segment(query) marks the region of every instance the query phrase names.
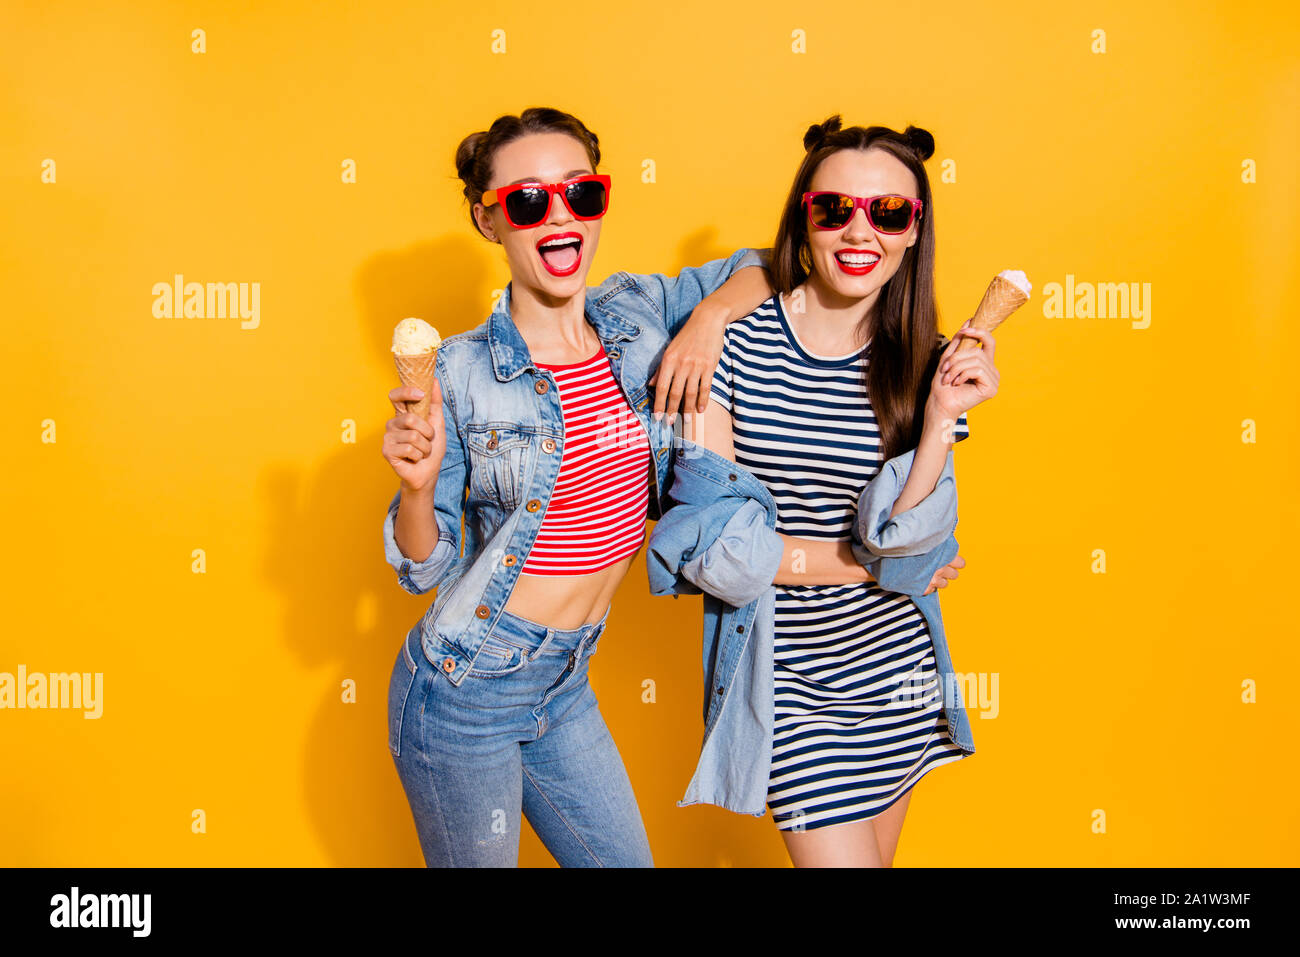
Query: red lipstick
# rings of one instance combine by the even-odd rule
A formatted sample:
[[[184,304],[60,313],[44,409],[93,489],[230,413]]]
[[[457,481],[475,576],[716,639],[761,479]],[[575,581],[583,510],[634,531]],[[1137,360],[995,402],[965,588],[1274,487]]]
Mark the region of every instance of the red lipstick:
[[[540,238],[536,244],[539,257],[547,271],[557,277],[572,275],[580,266],[583,237],[579,232],[568,231],[551,234]]]
[[[879,254],[869,251],[850,248],[843,248],[835,252],[834,258],[842,271],[853,276],[863,276],[872,271],[880,262]],[[841,254],[851,254],[857,257],[864,256],[878,256],[874,261],[863,264],[853,264],[847,263],[841,258]]]

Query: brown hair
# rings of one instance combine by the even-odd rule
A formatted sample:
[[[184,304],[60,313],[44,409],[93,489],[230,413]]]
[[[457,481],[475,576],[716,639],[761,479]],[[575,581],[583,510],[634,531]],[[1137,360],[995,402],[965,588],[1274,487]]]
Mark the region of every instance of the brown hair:
[[[845,149],[882,149],[902,162],[915,176],[923,205],[917,242],[905,250],[901,265],[881,291],[871,313],[863,319],[859,340],[872,336],[866,384],[881,436],[885,460],[917,447],[923,426],[925,400],[944,343],[938,331],[938,314],[933,285],[935,245],[933,198],[923,162],[934,154],[934,140],[929,131],[910,125],[902,134],[883,126],[841,128],[840,115],[836,115],[809,127],[804,136],[805,155],[786,199],[773,247],[770,269],[773,286],[786,296],[809,277],[812,267],[807,237],[807,219],[801,201],[819,165],[833,153]]]
[[[500,116],[493,122],[488,130],[471,133],[463,139],[456,150],[455,161],[458,176],[464,183],[463,195],[468,202],[471,221],[477,230],[478,224],[473,215],[473,206],[480,202],[491,181],[493,158],[499,148],[527,134],[553,132],[570,135],[584,147],[594,172],[598,167],[600,156],[598,137],[577,118],[557,109],[534,107],[526,109],[518,116],[508,114]]]

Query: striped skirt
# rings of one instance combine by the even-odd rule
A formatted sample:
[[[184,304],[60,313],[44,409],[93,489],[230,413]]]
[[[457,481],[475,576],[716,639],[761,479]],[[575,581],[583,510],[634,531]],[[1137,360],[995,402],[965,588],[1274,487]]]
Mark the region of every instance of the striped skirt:
[[[891,806],[931,768],[958,760],[967,754],[949,739],[932,643],[925,618],[908,596],[882,590],[875,582],[827,586],[775,586],[775,706],[773,755],[767,803],[780,830],[804,830],[872,818]]]

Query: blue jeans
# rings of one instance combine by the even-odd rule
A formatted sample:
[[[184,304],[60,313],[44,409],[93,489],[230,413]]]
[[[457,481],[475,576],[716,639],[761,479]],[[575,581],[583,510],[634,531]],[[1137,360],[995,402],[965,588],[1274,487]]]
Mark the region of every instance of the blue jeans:
[[[458,688],[422,652],[419,623],[408,633],[393,668],[388,697],[389,746],[410,805],[427,866],[517,866],[521,811],[560,866],[654,866],[646,834],[623,762],[602,717],[588,679],[588,663],[605,628],[609,609],[599,622],[568,630],[555,629],[502,611]]]

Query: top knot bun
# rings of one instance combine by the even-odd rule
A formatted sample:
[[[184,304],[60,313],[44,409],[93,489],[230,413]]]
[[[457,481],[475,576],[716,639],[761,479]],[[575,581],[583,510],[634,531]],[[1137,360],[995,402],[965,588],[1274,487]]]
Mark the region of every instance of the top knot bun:
[[[466,185],[470,184],[480,147],[487,135],[485,131],[481,131],[470,134],[463,139],[456,150],[455,161],[458,176]]]
[[[810,152],[820,147],[830,134],[841,130],[841,118],[837,113],[819,124],[811,125],[806,132],[803,139],[805,150]]]
[[[498,117],[487,130],[473,132],[463,138],[457,147],[454,160],[457,175],[464,184],[462,192],[469,207],[470,219],[476,230],[485,235],[474,210],[492,183],[494,159],[499,148],[529,134],[556,133],[569,136],[582,146],[593,172],[599,169],[600,153],[598,137],[580,120],[571,114],[549,107],[529,107],[518,115],[505,114]]]
[[[925,129],[909,125],[905,131],[904,135],[920,160],[924,161],[930,159],[934,152],[935,145],[933,136]]]

